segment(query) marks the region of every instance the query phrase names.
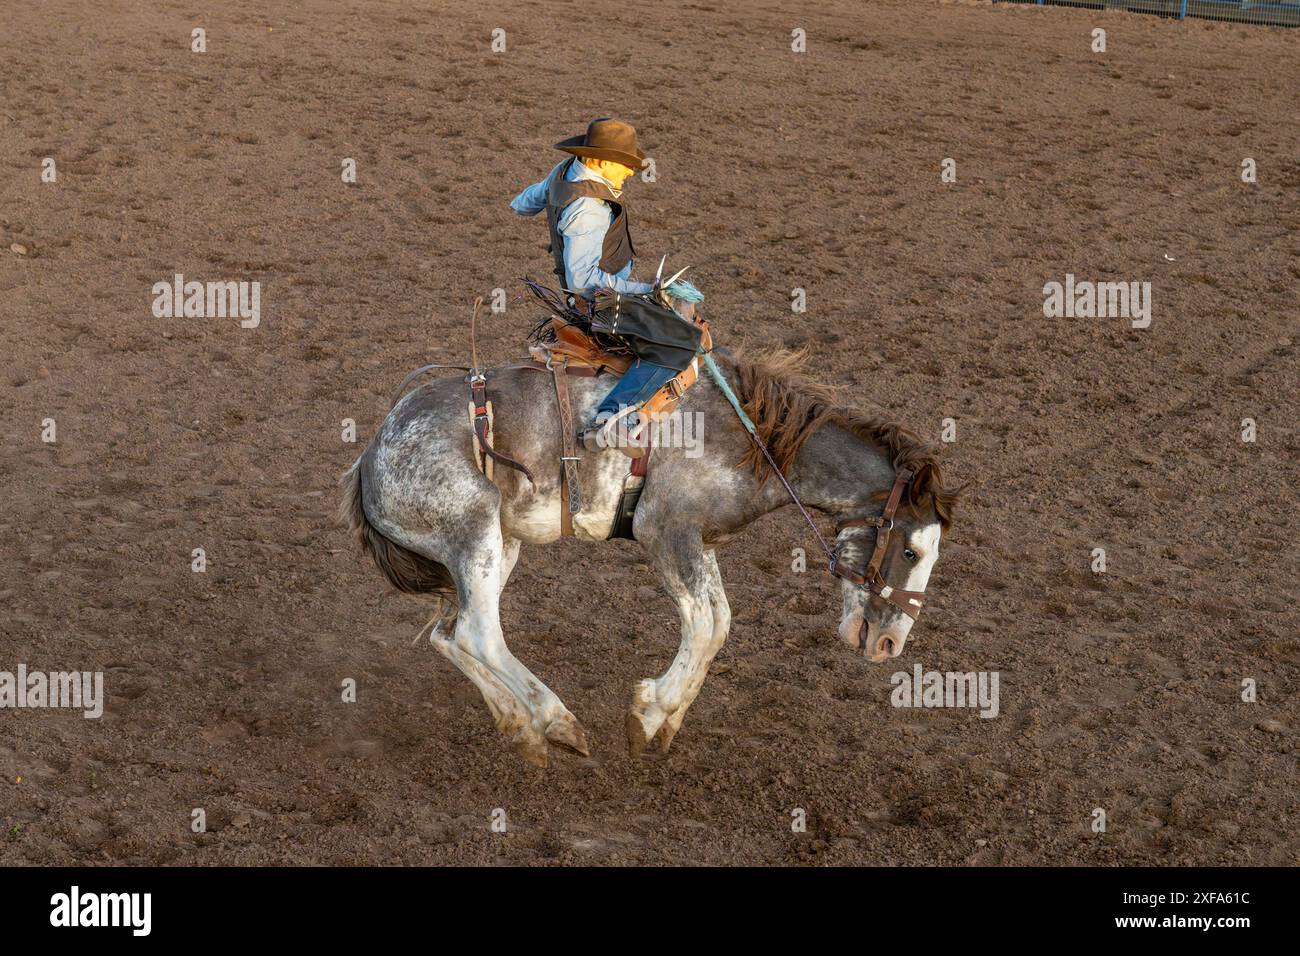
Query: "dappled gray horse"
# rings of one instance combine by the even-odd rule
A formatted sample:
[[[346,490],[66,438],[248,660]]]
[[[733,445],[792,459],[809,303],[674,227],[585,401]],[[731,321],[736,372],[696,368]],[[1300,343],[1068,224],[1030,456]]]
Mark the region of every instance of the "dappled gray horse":
[[[488,389],[495,408],[495,448],[530,468],[537,485],[519,471],[497,466],[492,481],[476,465],[464,377],[440,378],[410,392],[392,409],[373,440],[345,476],[341,514],[394,586],[407,592],[437,594],[453,604],[454,624],[433,629],[432,643],[480,689],[498,727],[528,760],[545,766],[550,744],[588,755],[584,730],[559,698],[509,651],[499,620],[499,598],[524,544],[547,544],[561,537],[560,427],[551,375],[530,369],[510,368],[488,372]],[[836,519],[835,566],[843,580],[840,637],[878,663],[901,653],[938,554],[941,533],[949,524],[957,495],[943,485],[934,447],[896,425],[836,406],[831,392],[804,379],[789,355],[757,361],[725,359],[719,364],[800,500]],[[682,643],[664,674],[637,683],[626,723],[629,747],[635,755],[654,739],[667,751],[730,629],[730,611],[713,548],[759,517],[790,501],[715,382],[703,378],[684,396],[678,411],[703,426],[699,448],[655,447],[635,516],[633,533],[649,554],[680,613]],[[595,541],[608,538],[630,462],[619,450],[585,453],[578,467],[585,506],[573,516],[575,536]],[[572,378],[573,421],[586,421],[609,386],[609,378]]]

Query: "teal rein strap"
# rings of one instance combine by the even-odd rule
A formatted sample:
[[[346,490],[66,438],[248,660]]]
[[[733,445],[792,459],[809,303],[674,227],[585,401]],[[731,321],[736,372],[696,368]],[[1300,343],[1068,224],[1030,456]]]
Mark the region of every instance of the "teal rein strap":
[[[725,377],[721,372],[711,354],[706,353],[703,357],[706,366],[712,377],[738,416],[742,424],[752,437],[757,438],[756,428],[745,412]]]

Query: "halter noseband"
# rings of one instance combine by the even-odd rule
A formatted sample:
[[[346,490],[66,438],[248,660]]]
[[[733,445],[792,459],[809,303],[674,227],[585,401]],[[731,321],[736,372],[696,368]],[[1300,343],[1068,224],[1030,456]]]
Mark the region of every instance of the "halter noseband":
[[[877,529],[875,548],[864,574],[859,575],[838,566],[841,544],[837,543],[831,554],[829,571],[835,576],[861,587],[869,589],[872,593],[893,604],[914,620],[918,617],[924,601],[924,592],[893,588],[885,582],[881,570],[894,526],[894,518],[904,491],[914,474],[906,469],[899,469],[881,516],[848,519],[837,524],[836,531],[837,535],[845,529],[853,527],[873,527]]]

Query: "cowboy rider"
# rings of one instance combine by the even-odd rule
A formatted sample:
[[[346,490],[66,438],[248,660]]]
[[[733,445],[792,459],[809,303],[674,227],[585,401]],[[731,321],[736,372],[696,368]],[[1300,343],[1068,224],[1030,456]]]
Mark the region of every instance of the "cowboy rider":
[[[558,142],[555,148],[573,155],[555,166],[545,179],[528,187],[510,202],[517,214],[529,217],[546,211],[556,272],[568,293],[570,304],[585,310],[597,290],[605,290],[630,295],[655,293],[655,285],[631,279],[634,252],[623,193],[626,182],[648,163],[632,126],[615,118],[593,119],[585,134]],[[638,358],[596,409],[596,416],[582,433],[584,444],[591,448],[596,435],[621,409],[644,402],[677,374],[676,370]],[[676,282],[663,291],[682,302],[695,302],[703,298],[690,283]]]

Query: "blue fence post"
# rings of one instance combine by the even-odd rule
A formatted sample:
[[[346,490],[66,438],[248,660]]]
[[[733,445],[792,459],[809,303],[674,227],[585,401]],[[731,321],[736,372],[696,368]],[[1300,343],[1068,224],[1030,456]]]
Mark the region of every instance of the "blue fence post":
[[[1179,20],[1185,19],[1187,12],[1188,0],[1181,0],[1179,16]]]

